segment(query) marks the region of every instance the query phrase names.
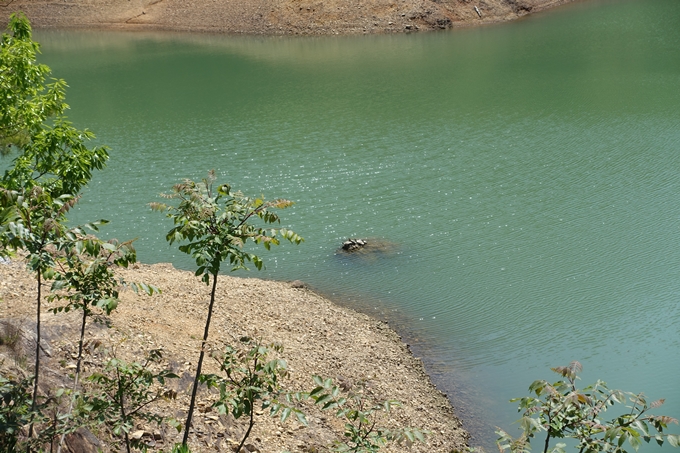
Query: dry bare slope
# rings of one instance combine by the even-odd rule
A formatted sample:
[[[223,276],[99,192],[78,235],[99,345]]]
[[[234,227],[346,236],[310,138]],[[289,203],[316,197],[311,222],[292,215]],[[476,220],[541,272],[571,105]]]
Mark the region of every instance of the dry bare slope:
[[[24,10],[35,27],[70,27],[157,30],[167,30],[240,34],[342,34],[387,33],[442,29],[510,20],[573,0],[4,0],[0,15],[5,21],[13,11]]]

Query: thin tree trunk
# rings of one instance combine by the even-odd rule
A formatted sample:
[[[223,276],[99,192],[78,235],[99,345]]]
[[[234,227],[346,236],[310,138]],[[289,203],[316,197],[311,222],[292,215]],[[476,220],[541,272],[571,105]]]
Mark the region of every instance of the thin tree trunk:
[[[205,353],[205,349],[208,337],[210,324],[214,305],[217,281],[217,274],[213,274],[213,283],[211,293],[211,297],[201,347],[197,369],[193,385],[191,400],[188,412],[182,444],[186,446],[188,441],[189,431],[195,406],[195,401],[201,373],[202,365]]]
[[[241,442],[236,451],[240,452],[250,434],[252,429],[254,425],[254,411],[255,413],[254,405],[254,401],[250,401],[250,414],[249,425],[247,431],[244,436]]]
[[[32,438],[34,427],[33,422],[34,414],[37,404],[38,391],[39,377],[40,357],[41,327],[41,288],[42,280],[41,271],[37,270],[37,294],[36,329],[36,346],[35,353],[34,376],[34,380],[31,410],[32,413],[31,418],[31,422],[29,428],[29,439]],[[29,446],[27,451],[31,451]]]
[[[89,311],[85,304],[83,307],[83,315],[81,325],[78,354],[73,389],[71,400],[69,405],[68,414],[72,413],[75,396],[75,392],[77,388],[79,381],[79,377],[81,369],[83,350],[84,339],[87,317]],[[57,449],[57,453],[61,453],[61,450],[65,439],[66,433],[62,433]]]
[[[127,453],[131,453],[130,444],[129,436],[127,432],[124,433],[124,434],[126,445],[126,447]]]
[[[550,428],[548,428],[548,433],[547,431],[546,438],[544,444],[544,449],[543,453],[547,453],[549,448],[550,438],[551,438],[550,433]]]
[[[117,395],[119,400],[121,419],[124,423],[127,418],[125,408],[125,390],[122,384],[120,372],[117,367],[116,372],[118,390]],[[123,430],[126,449],[127,453],[131,453],[129,436],[126,430]]]

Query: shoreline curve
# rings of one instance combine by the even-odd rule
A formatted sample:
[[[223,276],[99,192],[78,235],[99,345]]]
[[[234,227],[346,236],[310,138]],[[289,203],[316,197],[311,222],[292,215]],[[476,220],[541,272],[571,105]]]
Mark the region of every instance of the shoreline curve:
[[[342,307],[295,283],[219,275],[217,301],[210,332],[210,347],[218,348],[242,336],[256,338],[265,343],[278,342],[284,345],[282,357],[288,362],[290,373],[286,386],[292,390],[311,389],[311,375],[320,375],[351,386],[364,382],[367,393],[376,400],[395,399],[404,404],[385,419],[387,425],[420,428],[430,432],[426,444],[415,444],[411,451],[421,453],[463,451],[469,438],[446,395],[437,389],[425,371],[422,361],[413,356],[398,334],[385,323],[348,308]],[[94,323],[89,323],[88,336],[103,344],[115,345],[119,358],[138,361],[140,352],[159,348],[181,378],[177,390],[180,395],[163,410],[178,415],[185,407],[190,393],[181,384],[191,378],[200,343],[210,289],[189,271],[177,270],[169,263],[151,265],[137,264],[131,269],[122,270],[119,275],[129,281],[143,282],[159,287],[163,292],[155,296],[138,295],[128,290],[121,293],[121,303],[108,319],[109,327]],[[250,437],[259,451],[298,451],[302,447],[326,445],[341,434],[341,427],[331,415],[312,410],[307,414],[311,425],[305,429],[289,422],[283,425],[268,416],[260,417]],[[18,259],[0,266],[0,319],[29,325],[35,314],[35,284],[22,261]],[[45,302],[44,327],[52,354],[46,361],[46,368],[56,370],[70,363],[74,345],[70,332],[78,332],[79,315],[75,313],[53,315],[48,313],[51,304]],[[224,451],[229,445],[229,435],[217,436],[215,414],[207,409],[197,411],[192,446],[195,452]],[[163,433],[167,446],[178,440],[174,429]],[[229,432],[238,432],[240,421],[230,420]],[[208,394],[204,394],[198,405],[208,409]],[[403,447],[395,446],[384,451],[402,452]],[[63,369],[61,378],[67,375],[69,369]]]
[[[577,0],[240,0],[236,3],[217,0],[96,0],[11,0],[0,8],[0,16],[6,23],[11,13],[24,10],[34,28],[84,28],[93,29],[198,32],[229,34],[264,35],[344,35],[418,32],[484,25],[513,20]]]

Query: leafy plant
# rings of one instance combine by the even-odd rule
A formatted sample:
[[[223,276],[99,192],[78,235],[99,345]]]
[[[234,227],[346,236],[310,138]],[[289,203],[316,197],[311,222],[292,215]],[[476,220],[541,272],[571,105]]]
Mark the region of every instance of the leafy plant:
[[[574,439],[579,453],[603,452],[624,453],[629,447],[636,451],[643,441],[649,443],[653,438],[660,446],[667,440],[670,445],[677,447],[680,440],[679,436],[663,433],[670,423],[679,423],[676,419],[667,416],[653,415],[648,412],[663,405],[664,399],[649,403],[643,395],[609,389],[602,380],[581,390],[574,385],[583,366],[575,361],[568,365],[551,369],[564,378],[552,384],[544,380],[534,381],[528,390],[535,395],[510,400],[519,403],[518,411],[523,413],[519,423],[522,431],[521,437],[514,438],[501,429],[497,429],[499,450],[514,453],[529,453],[531,440],[544,433],[543,452],[560,453],[565,452],[566,444],[561,442],[550,444],[557,439]],[[618,410],[616,415],[608,419],[604,418],[606,410],[617,405],[625,405],[625,410]]]
[[[69,429],[58,415],[59,395],[39,399],[37,404],[33,405],[31,388],[33,384],[34,376],[21,379],[10,377],[0,376],[0,451],[8,453],[42,450],[46,444],[51,446],[54,438]],[[26,435],[26,427],[31,424],[39,425],[34,436]]]
[[[94,393],[84,395],[79,409],[85,412],[98,423],[107,425],[114,435],[122,438],[127,452],[134,448],[145,450],[145,446],[142,439],[136,439],[130,436],[130,432],[135,426],[137,422],[142,420],[159,424],[165,421],[164,417],[146,409],[152,403],[164,397],[166,393],[164,387],[166,380],[179,377],[167,369],[153,371],[152,366],[159,363],[162,357],[161,352],[157,350],[151,350],[143,364],[136,362],[128,363],[115,357],[108,362],[103,372],[95,373],[87,379],[98,385]]]
[[[164,198],[180,201],[176,207],[162,203],[150,203],[151,208],[157,211],[164,212],[173,220],[174,226],[165,237],[169,243],[180,242],[179,250],[192,256],[198,267],[195,273],[208,285],[212,277],[211,295],[190,403],[187,416],[182,444],[186,446],[195,406],[196,394],[201,373],[214,305],[218,276],[223,261],[228,261],[232,270],[246,269],[246,262],[252,262],[259,271],[263,266],[262,260],[256,255],[248,252],[243,248],[248,240],[263,245],[268,251],[272,245],[279,245],[279,237],[298,244],[304,240],[293,231],[283,228],[265,228],[253,225],[251,221],[259,217],[265,224],[279,223],[279,218],[271,209],[286,208],[292,205],[291,201],[280,199],[272,201],[267,201],[261,198],[251,199],[232,189],[227,183],[214,187],[215,177],[213,170],[199,183],[187,180],[174,186],[171,194],[163,194]]]
[[[219,398],[211,405],[222,414],[230,414],[236,419],[244,416],[248,416],[248,427],[236,451],[240,451],[250,434],[255,422],[256,403],[259,401],[262,410],[269,409],[272,416],[279,414],[283,422],[293,413],[302,424],[308,425],[304,415],[299,409],[285,405],[281,400],[284,393],[281,381],[287,374],[287,365],[284,360],[276,358],[268,360],[268,355],[272,352],[281,353],[282,345],[272,344],[268,346],[262,345],[247,337],[240,338],[241,344],[235,347],[227,346],[222,353],[213,355],[219,362],[222,375],[210,374],[200,376],[200,382],[204,383],[210,388],[219,388]]]
[[[54,313],[67,312],[73,309],[80,309],[82,312],[76,369],[76,376],[80,373],[86,323],[94,307],[101,308],[108,316],[118,305],[119,288],[126,283],[116,278],[113,271],[114,267],[126,267],[130,264],[136,262],[136,253],[130,242],[119,243],[115,240],[105,242],[96,237],[86,235],[82,226],[68,231],[56,244],[54,279],[49,300],[67,301],[66,305],[51,309]],[[96,231],[96,224],[89,224],[88,227]],[[97,223],[106,223],[105,220]]]
[[[338,452],[373,453],[378,451],[389,443],[404,444],[409,447],[415,442],[424,442],[427,433],[417,428],[388,428],[381,425],[381,419],[394,408],[400,407],[401,403],[395,400],[387,400],[380,402],[371,402],[366,397],[365,389],[361,386],[355,391],[344,391],[330,379],[324,379],[318,376],[313,376],[316,387],[307,395],[323,410],[334,410],[336,417],[344,420],[344,430],[342,439],[334,443],[332,450]]]
[[[32,414],[36,411],[40,373],[42,293],[43,281],[48,280],[54,275],[54,258],[51,251],[55,238],[62,233],[62,227],[57,221],[70,206],[70,203],[63,203],[64,196],[54,201],[41,187],[34,187],[27,196],[16,196],[15,211],[17,215],[9,225],[8,233],[0,237],[0,241],[3,245],[28,252],[28,266],[35,276],[36,284],[36,334],[32,408]],[[29,437],[32,437],[33,423],[29,423]]]
[[[64,102],[64,92],[66,84],[63,80],[57,80],[49,84],[45,83],[50,75],[50,69],[45,65],[34,63],[39,52],[39,45],[31,39],[32,32],[30,25],[23,13],[12,14],[8,27],[9,33],[4,33],[0,39],[0,68],[12,68],[12,70],[2,70],[3,76],[0,80],[0,110],[3,114],[0,118],[0,154],[6,154],[11,146],[21,147],[27,144],[33,131],[40,128],[43,122],[50,116],[63,113],[67,106]]]
[[[94,236],[86,234],[85,228],[98,232],[98,225],[108,223],[104,220],[68,230],[56,243],[55,273],[49,300],[67,301],[66,305],[54,308],[54,313],[79,309],[82,313],[72,397],[68,411],[70,415],[77,395],[76,391],[80,378],[86,326],[88,318],[92,313],[93,308],[99,308],[108,315],[118,306],[119,287],[127,285],[125,281],[115,277],[114,268],[127,267],[136,261],[136,253],[131,241],[121,243],[116,240],[106,242]],[[141,286],[150,295],[159,290],[153,286],[132,284],[134,290]],[[56,453],[61,451],[64,440],[63,435]]]
[[[36,277],[36,343],[33,386],[32,411],[36,410],[40,372],[42,282],[54,276],[54,259],[52,253],[56,240],[64,234],[63,222],[68,211],[76,202],[82,188],[90,181],[93,170],[103,168],[109,156],[105,147],[87,148],[86,141],[94,137],[92,132],[76,130],[63,114],[67,107],[65,100],[65,82],[59,80],[46,84],[51,69],[36,62],[39,45],[33,41],[30,23],[23,14],[12,14],[7,31],[0,39],[0,143],[5,151],[8,145],[21,151],[0,179],[0,254],[5,255],[12,250],[27,251],[29,267]],[[29,438],[33,433],[33,424],[29,423]]]
[[[34,418],[31,412],[31,395],[32,379],[14,380],[0,376],[0,451],[11,453],[19,450],[19,445],[21,430]]]

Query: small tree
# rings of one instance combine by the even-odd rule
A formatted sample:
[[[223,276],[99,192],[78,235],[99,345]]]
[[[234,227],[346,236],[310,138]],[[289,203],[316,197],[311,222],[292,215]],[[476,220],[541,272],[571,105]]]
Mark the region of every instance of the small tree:
[[[15,202],[12,211],[16,214],[10,221],[6,234],[0,236],[0,243],[6,247],[16,250],[23,250],[28,253],[28,268],[34,273],[36,281],[36,336],[33,387],[31,410],[32,414],[37,414],[41,348],[41,333],[42,291],[43,281],[51,279],[54,275],[54,258],[53,253],[55,240],[63,234],[63,226],[60,221],[76,199],[66,195],[54,199],[39,186],[34,186],[28,193],[14,196],[6,191],[7,198]],[[29,439],[33,433],[33,421],[29,425]]]
[[[85,234],[83,227],[78,227],[69,230],[57,244],[54,279],[51,290],[50,300],[67,301],[66,305],[51,309],[55,313],[79,308],[82,312],[76,369],[76,381],[81,367],[85,331],[87,320],[95,307],[101,309],[108,315],[117,307],[120,287],[126,284],[123,280],[116,278],[113,270],[117,267],[126,267],[136,261],[136,253],[130,241],[121,243],[115,240],[106,242],[96,237]],[[105,220],[85,226],[96,231],[96,224],[107,222]],[[145,286],[152,294],[155,288]]]
[[[240,452],[250,434],[255,422],[255,405],[259,401],[262,409],[269,409],[272,416],[280,414],[282,422],[286,420],[291,414],[295,414],[300,422],[307,426],[307,421],[304,415],[300,410],[285,404],[282,399],[286,397],[281,381],[287,374],[287,365],[284,360],[277,358],[271,359],[267,356],[273,352],[280,353],[283,349],[281,345],[273,344],[266,346],[259,343],[248,337],[242,337],[238,346],[227,346],[222,353],[214,354],[223,374],[209,374],[200,376],[200,381],[209,387],[219,389],[219,396],[212,406],[222,414],[230,414],[236,419],[244,416],[248,416],[248,427],[239,445],[235,451]]]
[[[199,183],[187,180],[174,186],[171,194],[162,194],[165,198],[179,201],[178,207],[160,203],[150,203],[151,208],[157,211],[166,212],[168,217],[172,219],[175,225],[166,236],[168,243],[181,242],[179,250],[192,256],[198,267],[195,273],[208,285],[212,277],[212,285],[208,310],[184,433],[182,444],[187,444],[204,357],[215,300],[218,276],[223,261],[228,261],[232,271],[239,269],[246,269],[246,262],[252,262],[258,270],[262,269],[264,262],[256,255],[248,252],[243,248],[248,241],[263,245],[267,249],[280,243],[280,237],[298,245],[303,239],[293,231],[286,229],[266,228],[253,225],[252,220],[259,218],[266,224],[279,223],[279,217],[271,210],[275,208],[283,209],[293,205],[291,201],[282,199],[267,201],[261,198],[253,199],[244,196],[241,192],[233,191],[227,183],[214,187],[215,177],[213,170]]]
[[[368,398],[362,385],[354,389],[343,389],[333,383],[332,379],[324,379],[318,376],[312,376],[316,386],[309,394],[295,393],[295,399],[302,399],[311,398],[315,405],[320,406],[322,410],[333,410],[336,416],[344,421],[344,431],[341,440],[335,441],[331,451],[338,452],[365,453],[374,453],[378,451],[389,443],[410,447],[414,442],[424,442],[427,433],[417,428],[389,428],[382,425],[381,419],[393,409],[402,406],[400,402],[392,399],[376,402]]]
[[[31,404],[31,396],[32,378],[15,380],[0,376],[0,451],[12,453],[20,449],[20,434],[24,426],[31,422],[32,417]]]
[[[69,417],[72,412],[73,404],[78,396],[77,392],[81,371],[86,324],[94,309],[99,309],[108,315],[118,306],[119,290],[122,286],[131,286],[136,292],[140,288],[150,295],[160,291],[155,287],[144,284],[127,283],[121,278],[117,278],[114,273],[115,268],[125,268],[136,262],[136,252],[130,241],[120,243],[116,240],[104,241],[92,235],[87,234],[85,230],[98,231],[98,225],[108,223],[102,219],[101,221],[70,229],[57,241],[55,255],[55,273],[51,291],[50,300],[66,301],[66,305],[54,308],[54,313],[76,309],[82,312],[75,374],[71,399],[68,411]],[[65,432],[61,437],[57,451],[60,452],[65,438]]]
[[[68,211],[77,200],[81,189],[90,181],[93,170],[102,169],[109,157],[105,147],[87,148],[86,141],[94,137],[92,133],[75,129],[66,119],[63,114],[67,107],[65,100],[65,82],[59,79],[46,84],[51,69],[36,62],[39,45],[33,41],[30,24],[23,14],[12,14],[7,31],[0,39],[0,146],[4,152],[10,146],[20,151],[0,181],[0,256],[12,250],[25,250],[28,254],[29,267],[36,275],[36,338],[32,404],[32,411],[36,410],[40,372],[42,282],[54,277],[54,258],[52,254],[55,244],[64,232],[63,222]],[[29,423],[29,438],[33,432],[33,424]]]
[[[114,356],[107,364],[103,372],[93,374],[88,380],[98,385],[94,393],[85,394],[80,408],[97,422],[108,426],[114,435],[123,439],[127,453],[131,453],[132,447],[146,451],[146,447],[142,439],[131,437],[130,431],[135,428],[136,423],[141,420],[161,424],[166,418],[147,409],[149,405],[165,396],[166,392],[164,387],[166,380],[179,377],[167,369],[155,371],[151,368],[160,361],[162,357],[160,350],[151,350],[144,363],[133,362],[128,363]]]
[[[33,406],[31,389],[33,385],[34,376],[22,378],[0,376],[0,450],[4,453],[10,453],[32,451],[44,451],[45,445],[50,445],[50,452],[53,445],[53,440],[61,433],[71,428],[64,424],[58,412],[60,403],[61,390]],[[31,424],[39,426],[34,436],[26,437],[25,427]]]
[[[665,440],[674,447],[678,446],[679,436],[663,433],[670,423],[679,423],[675,418],[649,414],[649,410],[657,408],[663,404],[663,399],[648,403],[643,394],[637,394],[608,389],[604,382],[600,381],[581,390],[576,387],[575,383],[583,366],[575,361],[568,366],[551,368],[564,379],[551,384],[544,380],[533,381],[528,391],[536,395],[510,400],[519,403],[518,411],[523,413],[519,423],[522,431],[521,437],[514,438],[500,428],[496,431],[499,436],[497,443],[501,452],[522,453],[530,452],[530,441],[545,432],[543,453],[563,453],[566,447],[565,443],[551,443],[557,439],[574,439],[579,453],[603,452],[626,453],[626,443],[636,451],[643,441],[648,443],[653,439],[661,446]],[[604,414],[611,406],[625,405],[625,410],[618,410],[616,415],[609,419],[604,419]]]
[[[39,52],[39,44],[32,40],[32,33],[30,24],[23,13],[11,14],[7,32],[0,37],[0,66],[2,73],[0,80],[0,155],[8,153],[12,146],[20,148],[30,143],[33,132],[40,129],[44,121],[50,116],[62,114],[67,107],[64,101],[66,83],[62,80],[56,80],[49,84],[45,83],[51,72],[48,66],[36,63],[36,57]]]

